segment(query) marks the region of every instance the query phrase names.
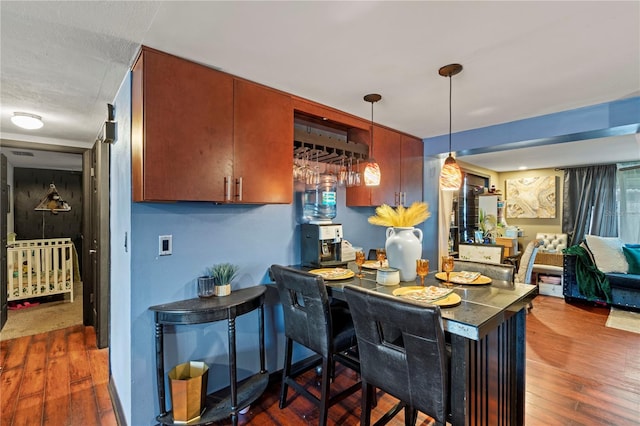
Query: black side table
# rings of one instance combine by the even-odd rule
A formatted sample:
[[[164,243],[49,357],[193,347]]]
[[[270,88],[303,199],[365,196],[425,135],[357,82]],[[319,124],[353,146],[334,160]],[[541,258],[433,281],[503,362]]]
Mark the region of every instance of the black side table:
[[[179,424],[174,422],[172,412],[166,409],[164,377],[164,358],[163,337],[164,325],[187,325],[219,321],[226,319],[228,323],[229,357],[229,370],[230,384],[229,388],[207,395],[205,411],[200,420],[189,425],[205,424],[231,416],[233,425],[237,425],[239,410],[247,406],[261,396],[268,384],[268,373],[265,368],[264,319],[264,304],[266,286],[256,286],[234,291],[230,295],[222,297],[200,298],[189,299],[150,307],[155,316],[155,327],[157,386],[160,414],[157,419],[161,424],[168,425]],[[247,313],[259,308],[260,372],[237,383],[236,364],[236,340],[235,321],[237,316]]]

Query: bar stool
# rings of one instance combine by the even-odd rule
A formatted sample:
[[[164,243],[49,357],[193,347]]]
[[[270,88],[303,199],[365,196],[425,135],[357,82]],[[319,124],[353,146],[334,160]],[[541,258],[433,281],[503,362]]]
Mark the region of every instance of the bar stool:
[[[342,305],[330,305],[323,277],[280,265],[271,265],[271,272],[277,286],[283,308],[286,341],[286,345],[279,407],[284,408],[287,403],[288,386],[292,387],[319,407],[319,426],[326,425],[329,407],[340,401],[361,388],[361,383],[357,382],[341,392],[331,395],[330,384],[334,370],[334,363],[338,362],[359,373],[360,367],[356,349],[357,342],[353,324],[349,309]],[[294,379],[301,374],[321,364],[322,373],[320,398],[311,393]],[[292,350],[294,341],[321,356],[317,361],[292,371]]]
[[[357,337],[360,355],[361,375],[363,391],[361,425],[369,426],[371,421],[371,411],[373,403],[373,388],[377,387],[401,401],[381,418],[376,424],[385,424],[404,408],[405,412],[405,425],[415,425],[418,410],[434,418],[436,425],[444,426],[449,416],[450,353],[447,349],[440,308],[435,305],[427,305],[353,286],[345,286],[344,291],[351,310]]]

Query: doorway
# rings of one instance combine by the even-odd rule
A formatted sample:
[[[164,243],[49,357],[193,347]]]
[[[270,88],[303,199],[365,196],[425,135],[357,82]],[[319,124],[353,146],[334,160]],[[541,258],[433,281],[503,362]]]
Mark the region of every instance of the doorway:
[[[18,168],[50,168],[67,167],[68,158],[75,157],[79,166],[75,169],[82,172],[78,186],[81,200],[76,200],[72,208],[82,215],[76,220],[83,223],[77,234],[71,236],[77,249],[82,275],[82,286],[77,293],[82,293],[81,297],[76,298],[77,314],[75,320],[77,324],[96,326],[96,334],[100,336],[99,347],[108,347],[108,303],[104,302],[104,294],[108,294],[108,263],[109,250],[101,246],[100,241],[105,239],[104,232],[108,232],[108,171],[109,167],[108,146],[106,156],[95,146],[101,146],[97,142],[91,150],[69,147],[55,146],[33,143],[3,140],[2,153],[10,156],[16,153],[21,157],[14,162],[7,167],[4,162],[2,170],[5,174],[8,168],[12,170],[9,181],[13,179],[13,169]],[[89,241],[95,242],[106,255],[96,259],[96,268],[107,271],[101,275],[94,274],[86,277],[87,268],[84,262],[91,257]],[[4,220],[0,222],[4,237],[2,244],[3,258],[6,258],[5,244],[7,231],[6,215],[2,215]],[[2,278],[2,294],[6,295],[6,287],[7,268],[5,262],[0,267]],[[5,211],[10,204],[10,194],[7,190],[2,196],[1,210]],[[103,236],[95,239],[92,234],[86,231],[87,223],[91,223],[94,230]],[[51,327],[64,328],[67,322],[61,320],[58,325],[53,321],[47,321]],[[98,160],[96,164],[84,162],[88,152]],[[0,303],[3,308],[0,314],[7,315],[6,296]],[[39,157],[58,162],[55,164],[37,163]],[[102,276],[106,279],[106,288],[92,281],[95,276],[103,283]],[[52,318],[75,314],[58,311]],[[9,185],[15,190],[14,182],[8,182],[0,187],[6,190]],[[24,319],[30,308],[18,311]],[[99,220],[101,213],[105,208],[107,212],[103,221]],[[102,199],[99,210],[95,208],[96,199]],[[36,306],[32,312],[45,307],[46,303]],[[27,327],[23,335],[33,334]],[[42,238],[43,229],[38,228],[40,235],[36,238]],[[39,220],[37,226],[40,227],[45,221]],[[64,190],[64,186],[58,185],[60,191]],[[106,206],[103,198],[106,191]],[[96,303],[102,303],[102,308],[98,307]],[[9,329],[5,329],[3,335],[7,334]],[[96,216],[97,220],[93,220],[92,216]],[[27,164],[30,160],[34,164]],[[106,239],[108,244],[108,233]]]

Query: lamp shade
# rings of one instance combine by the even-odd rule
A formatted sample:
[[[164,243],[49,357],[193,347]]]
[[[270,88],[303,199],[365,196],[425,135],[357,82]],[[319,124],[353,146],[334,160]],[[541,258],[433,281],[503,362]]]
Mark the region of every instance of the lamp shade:
[[[378,164],[375,160],[371,159],[366,165],[364,171],[364,181],[366,186],[379,186],[381,179],[381,174],[380,169]]]
[[[445,191],[459,191],[462,181],[462,173],[460,168],[453,157],[450,154],[445,161],[440,174],[440,188]]]

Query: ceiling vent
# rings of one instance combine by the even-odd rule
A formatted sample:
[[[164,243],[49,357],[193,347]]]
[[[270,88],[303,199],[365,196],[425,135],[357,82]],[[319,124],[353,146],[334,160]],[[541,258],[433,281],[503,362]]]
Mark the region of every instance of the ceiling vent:
[[[34,157],[34,155],[32,152],[24,151],[11,151],[12,154],[16,156]]]

